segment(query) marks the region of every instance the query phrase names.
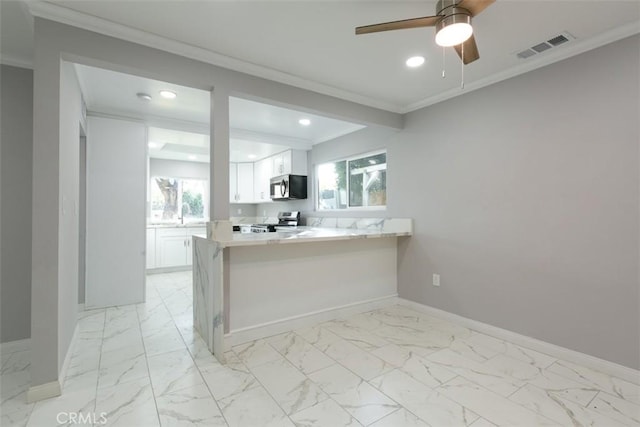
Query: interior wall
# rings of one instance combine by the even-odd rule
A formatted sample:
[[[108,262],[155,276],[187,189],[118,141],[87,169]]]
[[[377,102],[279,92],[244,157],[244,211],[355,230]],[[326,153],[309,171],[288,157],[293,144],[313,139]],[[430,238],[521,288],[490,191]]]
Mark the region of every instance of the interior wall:
[[[79,195],[80,199],[79,208],[79,258],[78,287],[78,303],[82,305],[85,301],[86,258],[86,178],[87,174],[86,163],[86,136],[80,134],[79,143],[80,141],[79,150],[80,148],[79,157],[80,162],[79,179]]]
[[[284,104],[298,106],[306,111],[329,115],[360,123],[401,128],[403,119],[400,115],[226,69],[159,50],[36,17],[34,21],[34,100],[34,146],[32,259],[38,259],[38,263],[32,263],[33,287],[32,310],[32,344],[34,356],[32,360],[32,387],[56,380],[58,373],[56,357],[51,355],[54,348],[63,347],[67,344],[57,336],[51,325],[57,324],[63,304],[55,304],[61,284],[58,275],[59,263],[58,233],[61,225],[59,207],[61,170],[60,147],[60,58],[67,58],[88,65],[105,67],[113,70],[211,91],[211,140],[212,144],[211,185],[211,217],[217,219],[229,219],[228,95],[238,92]]]
[[[198,179],[209,180],[209,163],[193,162],[174,160],[170,160],[151,158],[149,166],[150,170],[150,176],[152,177],[156,176],[160,177],[164,176],[169,177],[176,177]]]
[[[406,115],[405,128],[390,147],[389,157],[397,167],[390,171],[390,216],[412,216],[415,220],[414,236],[402,243],[399,267],[399,292],[402,297],[633,368],[640,369],[639,256],[639,54],[640,36],[634,36],[494,85]],[[430,279],[435,272],[441,275],[441,287],[433,287]]]
[[[74,66],[70,62],[61,61],[60,88],[60,196],[60,220],[58,272],[58,281],[59,285],[58,300],[59,313],[58,324],[59,331],[58,362],[58,369],[61,369],[71,343],[77,320],[78,298],[79,249],[80,183],[80,129],[82,121],[82,96]]]
[[[378,150],[387,149],[396,136],[397,130],[372,126],[323,143],[314,145],[308,157],[309,185],[309,198],[304,210],[305,214],[320,217],[324,216],[357,218],[388,217],[387,212],[393,202],[391,191],[388,197],[386,209],[374,209],[360,210],[356,209],[327,211],[316,211],[317,188],[315,182],[316,167],[321,164],[343,159]],[[389,179],[393,172],[395,163],[393,158],[387,152],[387,167]],[[407,217],[406,212],[402,217]],[[389,181],[386,186],[389,188]]]
[[[33,126],[33,70],[4,65],[0,65],[0,127],[2,144],[1,149],[0,182],[2,195],[0,237],[1,241],[0,296],[0,342],[5,342],[29,338],[31,326],[31,234],[32,180]]]
[[[248,218],[257,216],[257,206],[259,205],[253,204],[239,204],[235,203],[230,205],[230,217],[244,217]]]

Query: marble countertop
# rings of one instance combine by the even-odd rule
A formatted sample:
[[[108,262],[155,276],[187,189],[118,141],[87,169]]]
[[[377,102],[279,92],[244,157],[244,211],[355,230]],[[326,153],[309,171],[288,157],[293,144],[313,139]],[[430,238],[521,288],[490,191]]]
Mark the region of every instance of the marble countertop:
[[[277,232],[257,233],[234,233],[231,240],[214,240],[224,247],[231,247],[296,243],[330,241],[371,238],[376,238],[406,236],[410,236],[412,232],[404,232],[382,231],[378,229],[355,229],[333,228],[307,227],[300,226],[295,228],[277,228]]]
[[[202,228],[206,227],[206,223],[200,222],[195,222],[191,223],[187,223],[183,224],[177,223],[167,223],[151,224],[147,224],[147,228]]]

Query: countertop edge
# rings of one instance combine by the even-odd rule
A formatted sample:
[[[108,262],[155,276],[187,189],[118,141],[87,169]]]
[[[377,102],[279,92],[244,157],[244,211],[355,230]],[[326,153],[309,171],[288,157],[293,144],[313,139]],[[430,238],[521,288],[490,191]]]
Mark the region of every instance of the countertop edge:
[[[258,246],[301,243],[323,242],[334,241],[353,240],[379,238],[400,237],[408,237],[412,236],[412,232],[366,232],[364,233],[354,233],[331,236],[315,236],[311,235],[305,236],[295,235],[288,237],[280,237],[274,236],[270,239],[250,240],[243,240],[239,241],[229,240],[213,240],[198,236],[192,236],[196,238],[219,244],[222,248],[231,247]]]

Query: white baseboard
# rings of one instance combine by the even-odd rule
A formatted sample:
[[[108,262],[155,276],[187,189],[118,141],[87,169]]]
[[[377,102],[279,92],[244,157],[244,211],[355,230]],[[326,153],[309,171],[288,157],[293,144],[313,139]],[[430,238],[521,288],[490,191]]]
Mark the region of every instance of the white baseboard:
[[[60,396],[62,393],[64,386],[64,382],[72,355],[72,352],[77,342],[79,331],[78,323],[76,323],[75,329],[63,363],[59,373],[57,380],[47,383],[30,387],[27,392],[27,401],[31,403],[50,398]]]
[[[464,326],[470,329],[543,353],[559,359],[566,360],[631,382],[640,385],[640,371],[583,353],[523,335],[504,329],[467,318],[419,303],[401,298],[396,298],[399,304],[423,313]]]
[[[42,400],[60,396],[62,391],[62,388],[58,380],[56,380],[51,382],[35,386],[30,387],[27,392],[27,402],[30,403],[36,402]]]
[[[0,343],[0,353],[7,354],[30,349],[31,343],[31,338],[25,339],[6,342],[4,343]]]
[[[319,323],[357,314],[397,304],[397,294],[387,296],[350,304],[291,317],[240,329],[233,330],[229,333],[225,335],[225,351],[229,350],[232,346],[271,336],[301,328],[313,326]]]

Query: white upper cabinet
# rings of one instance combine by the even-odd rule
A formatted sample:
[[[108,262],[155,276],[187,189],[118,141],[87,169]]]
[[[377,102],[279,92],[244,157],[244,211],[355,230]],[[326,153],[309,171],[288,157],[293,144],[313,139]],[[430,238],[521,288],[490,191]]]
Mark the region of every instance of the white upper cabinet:
[[[307,152],[302,150],[287,150],[272,157],[273,167],[272,176],[277,176],[289,174],[302,175],[307,175]]]
[[[254,201],[258,203],[270,202],[270,179],[273,175],[273,158],[267,158],[254,163]]]
[[[230,176],[230,203],[267,203],[271,202],[270,195],[270,182],[271,178],[283,175],[291,174],[300,175],[307,175],[307,151],[301,150],[288,150],[252,163],[244,162],[238,163],[234,162],[230,162],[229,172]]]
[[[229,171],[230,177],[229,181],[230,185],[230,203],[254,203],[254,163],[230,163]]]

